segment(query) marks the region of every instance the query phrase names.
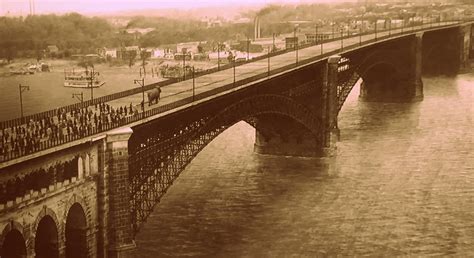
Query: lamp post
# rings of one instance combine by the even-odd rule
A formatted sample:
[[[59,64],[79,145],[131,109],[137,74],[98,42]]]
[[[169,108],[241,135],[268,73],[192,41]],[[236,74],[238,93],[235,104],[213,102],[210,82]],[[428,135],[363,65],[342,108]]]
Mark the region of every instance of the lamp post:
[[[74,93],[72,94],[72,98],[75,98],[80,101],[81,105],[83,102],[83,92],[79,93]]]
[[[376,19],[375,22],[375,41],[377,41],[377,27],[378,19]]]
[[[270,75],[270,47],[268,47],[268,55],[267,53],[268,58],[267,61],[268,59],[267,64],[267,73],[269,77]]]
[[[183,80],[186,80],[186,55],[187,53],[185,52],[187,52],[185,48],[182,48],[183,62]]]
[[[317,23],[315,26],[315,42],[313,43],[317,44],[318,42],[318,27],[319,27]]]
[[[218,61],[217,66],[218,64],[218,72],[220,69],[220,44],[218,41],[217,47]]]
[[[248,37],[247,38],[247,45],[246,43],[247,49],[246,47],[247,51],[247,62],[249,59],[249,53],[250,41]]]
[[[19,89],[20,101],[20,105],[21,119],[23,123],[23,116],[24,118],[23,111],[23,104],[22,95],[24,91],[29,91],[30,87],[28,86],[19,84]]]
[[[343,36],[344,38],[343,33],[343,28],[342,26],[340,30],[341,32],[341,51],[343,51]]]
[[[298,64],[298,38],[296,36],[297,25],[296,27],[295,25],[294,30],[294,44],[296,59],[296,67]]]
[[[335,26],[334,21],[332,21],[332,26],[331,24],[332,28],[332,39],[334,39],[334,24]]]
[[[272,33],[273,39],[272,52],[274,52],[276,47],[275,44],[275,33]]]
[[[143,77],[142,79],[138,79],[134,80],[134,84],[137,84],[141,86],[142,88],[142,100],[141,105],[142,109],[142,113],[144,113],[145,108],[144,107],[144,90],[145,80]]]
[[[93,87],[94,89],[93,84],[95,74],[94,67],[95,66],[92,66],[92,70],[90,74],[90,86],[91,96],[91,100],[93,100]],[[87,70],[86,71],[87,73]]]
[[[233,84],[235,88],[236,76],[236,68],[235,64],[236,56],[234,56],[232,61],[233,63]]]
[[[389,21],[389,38],[391,35],[391,24],[392,22],[390,17],[388,21]]]
[[[193,87],[192,89],[193,97],[192,99],[194,103],[195,97],[195,68],[193,65],[192,70],[192,76]]]

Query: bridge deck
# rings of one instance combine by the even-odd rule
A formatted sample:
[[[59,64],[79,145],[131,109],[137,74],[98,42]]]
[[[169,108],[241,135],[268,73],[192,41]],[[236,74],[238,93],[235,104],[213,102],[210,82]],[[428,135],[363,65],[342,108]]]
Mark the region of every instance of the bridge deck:
[[[162,88],[162,97],[159,103],[151,106],[145,105],[146,116],[135,117],[134,119],[126,119],[126,123],[115,124],[100,132],[89,135],[79,139],[72,139],[68,142],[47,147],[40,151],[14,159],[8,160],[0,163],[0,168],[6,167],[18,162],[40,156],[83,143],[93,141],[97,138],[101,138],[109,131],[118,127],[131,126],[135,126],[187,107],[201,103],[219,95],[224,94],[237,88],[247,87],[260,80],[265,79],[265,76],[256,78],[257,75],[264,75],[268,73],[268,59],[262,59],[260,60],[251,62],[235,67],[235,79],[237,82],[254,78],[254,80],[226,89],[210,96],[203,96],[204,93],[231,85],[234,83],[233,69],[232,68],[201,76],[195,79],[195,95],[201,97],[196,99],[196,101],[192,101],[193,91],[193,80],[187,80],[168,85]],[[317,62],[327,58],[328,54],[335,54],[353,50],[373,43],[404,36],[412,34],[418,31],[433,30],[443,27],[457,26],[460,22],[445,22],[426,25],[422,25],[406,28],[399,28],[360,36],[360,35],[347,36],[343,38],[343,47],[341,50],[341,38],[335,38],[333,41],[324,43],[322,51],[320,44],[304,48],[297,50],[298,54],[298,64],[304,64]],[[270,57],[270,73],[269,78],[296,68],[296,52],[293,51]],[[142,93],[139,93],[108,102],[113,106],[127,106],[131,103],[138,106],[142,99]],[[287,67],[284,71],[274,73],[276,69]],[[375,34],[379,40],[375,41]]]
[[[158,106],[167,104],[192,96],[193,83],[192,80],[186,80],[162,88],[162,97],[159,103],[151,106],[145,105],[145,110],[149,110]],[[233,72],[232,68],[199,77],[195,79],[195,94],[197,94],[229,84],[233,83]],[[331,42],[325,43],[324,42],[322,52],[320,44],[302,49],[298,49],[298,59],[300,63],[305,60],[336,51],[341,49],[341,42],[340,37]],[[253,76],[268,72],[268,60],[264,59],[235,67],[235,72],[236,80],[241,80],[250,78]],[[296,68],[296,53],[293,51],[276,56],[270,57],[270,71],[281,68],[293,63]],[[405,36],[415,32],[423,28],[427,30],[439,28],[437,23],[435,27],[419,26],[401,29],[401,28],[391,30],[377,33],[377,37],[382,40],[390,34],[395,38],[401,36]],[[360,39],[358,35],[343,39],[343,51],[353,50],[354,48],[359,46],[359,40],[365,46],[375,39],[375,33],[367,35],[363,35]],[[123,106],[131,104],[138,105],[142,100],[142,94],[140,93],[109,102],[116,106]],[[442,26],[452,25],[454,22],[447,24],[442,24]],[[400,35],[402,31],[407,34]]]

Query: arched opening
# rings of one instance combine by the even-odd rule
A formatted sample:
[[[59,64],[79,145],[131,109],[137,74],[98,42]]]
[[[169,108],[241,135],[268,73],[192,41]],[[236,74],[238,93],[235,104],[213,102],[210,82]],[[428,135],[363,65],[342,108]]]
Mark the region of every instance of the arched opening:
[[[384,101],[392,99],[397,99],[404,96],[406,93],[405,89],[400,85],[397,71],[395,67],[391,64],[387,63],[378,63],[371,66],[367,69],[361,74],[362,80],[360,91],[360,97],[366,100],[371,101]]]
[[[88,257],[87,240],[87,228],[85,212],[84,211],[80,204],[76,203],[71,206],[68,212],[66,223],[65,235],[66,239],[66,257],[71,258],[81,258]]]
[[[35,253],[37,258],[55,258],[59,256],[58,245],[58,230],[54,221],[48,214],[42,218],[38,224],[36,232],[35,241]]]
[[[7,233],[2,244],[2,246],[0,254],[1,257],[10,258],[22,258],[27,256],[25,241],[22,235],[18,230],[14,229]]]

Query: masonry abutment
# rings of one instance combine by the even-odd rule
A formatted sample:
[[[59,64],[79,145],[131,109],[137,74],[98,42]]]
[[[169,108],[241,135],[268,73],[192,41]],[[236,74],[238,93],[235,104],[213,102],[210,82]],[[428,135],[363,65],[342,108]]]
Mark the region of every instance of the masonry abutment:
[[[106,143],[105,172],[109,178],[108,182],[109,192],[109,201],[108,241],[108,257],[131,257],[131,253],[136,247],[133,237],[130,209],[128,157],[128,140],[132,133],[131,128],[123,128],[107,134]]]

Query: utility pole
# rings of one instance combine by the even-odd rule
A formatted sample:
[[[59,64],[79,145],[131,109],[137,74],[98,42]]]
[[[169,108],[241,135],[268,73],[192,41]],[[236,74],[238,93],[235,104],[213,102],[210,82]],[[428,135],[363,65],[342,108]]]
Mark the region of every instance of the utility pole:
[[[270,75],[270,47],[268,47],[268,52],[267,57],[268,55],[267,69],[268,67],[267,71],[268,71],[267,73],[269,77]]]
[[[375,22],[375,41],[377,41],[377,27],[378,19],[376,19]]]
[[[143,77],[142,79],[138,79],[134,80],[134,84],[137,84],[141,86],[142,88],[142,103],[141,101],[142,113],[144,114],[145,107],[144,104],[144,90],[145,80]]]
[[[218,65],[217,63],[218,67],[218,72],[220,69],[220,44],[218,41],[217,47],[218,61]]]
[[[343,29],[341,26],[341,51],[343,51]]]
[[[297,39],[296,32],[297,28],[295,25],[294,30],[294,47],[296,51],[295,50],[296,58],[296,66],[298,66],[298,37]]]
[[[234,55],[233,62],[233,84],[235,88],[236,76],[236,70],[235,59],[236,61],[235,57]]]
[[[83,102],[83,92],[79,93],[74,93],[72,94],[72,98],[75,98],[80,101],[81,105]]]
[[[185,49],[183,47],[182,51],[183,57],[183,80],[186,80],[186,55],[187,54]]]
[[[332,26],[332,38],[333,40],[335,36],[334,33],[334,24],[335,26],[334,22],[333,20],[332,24],[331,28]]]
[[[20,103],[20,107],[21,117],[22,123],[24,122],[23,119],[24,116],[23,111],[23,104],[22,95],[24,91],[29,91],[31,87],[19,84]]]
[[[192,70],[192,78],[193,86],[192,91],[193,97],[192,99],[194,103],[195,99],[195,68],[193,65]]]
[[[96,73],[95,72],[93,64],[92,67],[92,71],[90,73],[90,77],[89,75],[90,80],[90,84],[91,96],[91,100],[93,100],[93,92],[94,84],[93,86],[94,78]],[[86,74],[87,72],[87,67],[86,69]]]
[[[319,43],[318,42],[318,24],[316,24],[315,27],[315,44]]]
[[[249,59],[249,52],[250,42],[248,36],[247,38],[247,62]]]
[[[275,33],[272,33],[273,39],[272,52],[274,52],[276,47],[275,44]]]

